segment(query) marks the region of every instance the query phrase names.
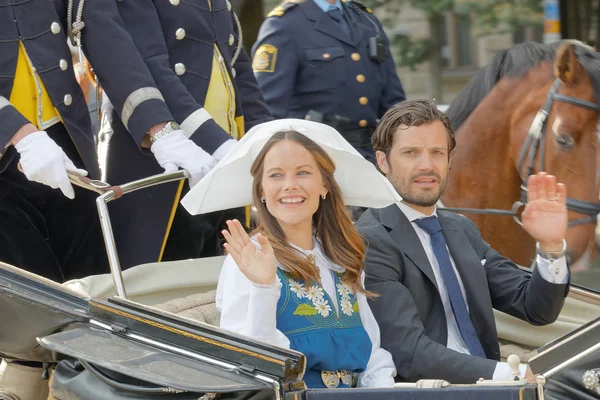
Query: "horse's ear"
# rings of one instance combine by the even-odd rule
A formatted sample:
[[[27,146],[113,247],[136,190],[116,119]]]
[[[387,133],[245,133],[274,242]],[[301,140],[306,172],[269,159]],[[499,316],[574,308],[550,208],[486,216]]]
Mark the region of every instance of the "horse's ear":
[[[578,78],[582,72],[581,66],[578,61],[575,52],[573,43],[566,43],[561,45],[557,51],[554,63],[554,74],[556,78],[560,79],[562,83],[568,86],[576,84]]]

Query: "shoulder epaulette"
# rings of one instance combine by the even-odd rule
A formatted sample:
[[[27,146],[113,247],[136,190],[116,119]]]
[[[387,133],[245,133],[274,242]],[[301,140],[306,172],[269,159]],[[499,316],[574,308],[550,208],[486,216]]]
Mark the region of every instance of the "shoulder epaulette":
[[[271,17],[275,16],[280,17],[284,15],[288,10],[297,5],[298,5],[298,1],[287,1],[276,7],[271,11],[267,14],[267,17]]]
[[[360,8],[360,9],[365,11],[369,13],[372,13],[372,10],[361,3],[357,2],[359,1],[351,0],[342,0],[343,2],[348,4],[352,7]]]

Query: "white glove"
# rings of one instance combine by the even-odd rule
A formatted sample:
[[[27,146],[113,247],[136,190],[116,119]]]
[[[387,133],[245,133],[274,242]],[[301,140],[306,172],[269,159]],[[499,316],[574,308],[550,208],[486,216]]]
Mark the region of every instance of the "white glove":
[[[14,146],[20,155],[20,161],[21,167],[28,180],[40,183],[49,186],[54,189],[59,188],[65,196],[71,199],[75,197],[74,190],[68,178],[67,171],[73,172],[83,176],[89,174],[85,170],[76,168],[72,161],[68,158],[62,149],[49,137],[45,131],[38,131],[24,137]]]
[[[151,145],[151,150],[160,166],[164,168],[166,173],[175,172],[180,167],[186,170],[190,173],[190,187],[192,187],[207,173],[216,165],[216,160],[209,154],[185,136],[183,130],[177,130],[159,138]]]

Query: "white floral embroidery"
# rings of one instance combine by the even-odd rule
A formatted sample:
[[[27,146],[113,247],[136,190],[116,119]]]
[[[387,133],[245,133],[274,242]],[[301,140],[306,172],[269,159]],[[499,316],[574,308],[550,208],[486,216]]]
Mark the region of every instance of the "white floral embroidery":
[[[321,297],[320,298],[316,298],[313,302],[318,312],[318,313],[324,317],[328,317],[330,312],[332,311],[331,307],[329,306],[328,301]]]
[[[343,299],[347,299],[352,292],[349,286],[346,284],[342,282],[340,282],[336,284],[338,292],[342,298]]]
[[[292,279],[289,279],[289,283],[290,289],[293,293],[295,293],[298,298],[301,299],[305,297],[306,295],[305,288],[304,290],[304,285]]]
[[[313,302],[314,304],[318,300],[322,300],[324,296],[324,293],[323,288],[320,287],[315,285],[313,285],[308,289],[307,289],[305,294],[306,298]]]
[[[354,312],[352,309],[353,305],[352,304],[348,298],[343,298],[341,301],[341,309],[343,313],[349,316],[352,316]]]

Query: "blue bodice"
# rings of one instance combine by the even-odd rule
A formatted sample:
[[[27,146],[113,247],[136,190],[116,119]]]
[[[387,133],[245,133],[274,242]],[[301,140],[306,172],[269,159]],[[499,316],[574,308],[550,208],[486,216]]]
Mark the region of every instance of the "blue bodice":
[[[290,341],[290,348],[306,355],[307,365],[304,380],[309,388],[326,388],[321,378],[321,370],[333,371],[348,370],[358,374],[365,370],[372,350],[372,344],[368,335],[362,324],[357,299],[351,288],[342,281],[342,274],[329,270],[333,275],[339,312],[337,312],[332,299],[319,282],[312,280],[307,288],[304,283],[293,279],[289,273],[279,268],[277,273],[282,284],[281,293],[277,307],[277,327]],[[340,382],[339,387],[348,387]]]

